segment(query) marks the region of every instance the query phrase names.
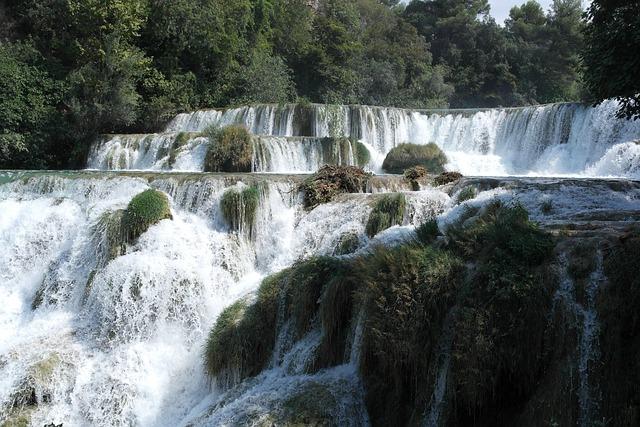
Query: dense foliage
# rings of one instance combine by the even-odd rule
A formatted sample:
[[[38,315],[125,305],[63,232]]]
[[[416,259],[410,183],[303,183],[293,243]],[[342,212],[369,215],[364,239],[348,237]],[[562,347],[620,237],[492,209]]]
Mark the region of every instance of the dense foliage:
[[[405,7],[397,1],[363,0],[182,0],[170,1],[148,0],[7,0],[0,8],[0,167],[56,168],[82,166],[90,142],[100,133],[157,131],[176,112],[207,107],[223,107],[240,103],[304,101],[331,103],[355,103],[409,107],[468,107],[509,106],[578,98],[580,93],[578,57],[582,44],[580,0],[555,0],[548,14],[534,1],[513,9],[504,28],[490,18],[487,0],[414,0]],[[596,96],[617,95],[595,91],[596,79],[587,79]],[[587,34],[591,40],[604,29],[600,26]],[[626,74],[630,80],[634,74],[630,68]]]
[[[629,118],[640,118],[640,82],[637,77],[640,73],[640,59],[637,54],[640,49],[640,0],[593,0],[588,10],[588,24],[586,28],[586,49],[584,55],[584,61],[586,66],[585,83],[594,100],[600,100],[610,98],[618,98],[623,105],[618,115]]]

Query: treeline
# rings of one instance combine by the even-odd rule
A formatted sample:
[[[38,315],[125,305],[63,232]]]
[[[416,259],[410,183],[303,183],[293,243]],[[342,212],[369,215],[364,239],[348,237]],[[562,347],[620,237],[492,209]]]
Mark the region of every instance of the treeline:
[[[584,46],[581,0],[556,0],[547,13],[534,0],[513,9],[504,28],[490,18],[488,0],[415,0],[405,7],[394,0],[5,0],[0,6],[0,168],[60,168],[82,166],[90,142],[100,133],[155,131],[179,111],[261,102],[298,102],[353,103],[408,107],[480,107],[511,106],[588,98],[581,83],[580,54]]]

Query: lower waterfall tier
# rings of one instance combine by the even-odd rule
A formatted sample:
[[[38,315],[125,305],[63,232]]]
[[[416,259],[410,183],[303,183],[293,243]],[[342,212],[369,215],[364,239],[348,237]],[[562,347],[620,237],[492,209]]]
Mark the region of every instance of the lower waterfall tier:
[[[287,336],[287,314],[275,313],[282,339],[273,343],[273,358],[280,362],[249,378],[230,375],[232,389],[214,388],[203,367],[203,351],[209,332],[225,308],[240,300],[252,305],[263,278],[322,255],[343,262],[368,255],[374,248],[411,245],[417,226],[436,218],[442,231],[463,219],[471,225],[481,208],[496,199],[510,204],[516,199],[546,231],[558,237],[553,264],[561,267],[563,253],[572,259],[571,239],[595,239],[615,243],[640,217],[640,182],[621,180],[526,178],[467,178],[436,188],[425,178],[417,192],[399,176],[373,176],[366,193],[341,195],[331,202],[306,211],[298,188],[305,175],[124,172],[0,172],[0,321],[0,420],[28,425],[107,426],[243,425],[284,421],[304,424],[314,419],[290,417],[313,410],[319,419],[330,415],[342,425],[379,424],[379,415],[371,411],[370,386],[359,377],[362,339],[367,339],[369,318],[356,312],[343,325],[344,354],[321,370],[307,369],[322,348],[322,333],[312,328],[301,337]],[[561,312],[576,317],[562,349],[574,349],[583,394],[563,401],[590,420],[619,407],[602,398],[610,388],[593,368],[616,343],[599,341],[597,331],[607,326],[616,306],[603,306],[600,297],[608,292],[597,267],[568,282],[554,282],[555,292],[573,311]],[[171,213],[133,241],[121,232],[131,198],[151,188],[167,195]],[[403,201],[398,221],[370,230],[371,218],[399,196]],[[441,382],[444,392],[435,394],[443,409],[440,420],[448,418],[450,390]],[[447,367],[446,358],[432,365],[434,372]],[[610,304],[623,304],[623,294],[614,294]],[[433,337],[445,349],[449,339]],[[540,405],[544,405],[543,387],[538,389]],[[306,312],[314,318],[315,300]],[[605,262],[611,252],[601,246]],[[317,404],[309,409],[311,395]],[[541,407],[531,402],[531,412]],[[425,391],[431,396],[434,382]]]

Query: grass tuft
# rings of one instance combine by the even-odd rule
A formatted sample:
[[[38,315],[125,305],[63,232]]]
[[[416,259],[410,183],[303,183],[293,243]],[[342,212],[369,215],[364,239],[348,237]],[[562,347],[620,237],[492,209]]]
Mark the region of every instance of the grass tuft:
[[[446,156],[440,148],[434,143],[423,145],[405,143],[399,145],[391,150],[386,157],[382,167],[387,173],[398,174],[402,174],[405,170],[415,166],[423,166],[430,174],[439,174],[444,172],[444,166],[448,161]]]
[[[326,165],[321,168],[312,176],[303,182],[298,189],[304,193],[304,204],[307,209],[312,209],[321,204],[331,202],[338,194],[345,193],[357,193],[366,191],[366,186],[371,176],[361,168],[352,166],[336,166]]]
[[[373,237],[379,233],[395,225],[402,225],[404,218],[406,203],[406,199],[403,193],[399,193],[394,195],[386,195],[377,201],[369,217],[366,227],[366,232],[369,237]]]
[[[206,154],[204,168],[205,172],[251,172],[253,167],[253,144],[251,135],[247,129],[241,126],[234,125],[223,128],[211,127],[204,130],[201,135],[209,139],[209,147]]]
[[[122,217],[123,232],[129,242],[137,240],[140,235],[147,231],[149,227],[165,219],[172,219],[168,198],[165,194],[157,190],[149,189],[135,196],[130,202]]]

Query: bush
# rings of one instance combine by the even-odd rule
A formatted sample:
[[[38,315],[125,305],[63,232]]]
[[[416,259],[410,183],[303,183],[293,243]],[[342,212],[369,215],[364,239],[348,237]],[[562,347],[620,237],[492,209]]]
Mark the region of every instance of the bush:
[[[406,199],[404,195],[400,193],[395,195],[386,195],[377,201],[369,217],[366,227],[366,232],[369,237],[373,237],[382,231],[387,229],[395,225],[402,225],[404,218]]]
[[[428,171],[422,166],[414,166],[404,171],[404,179],[410,183],[414,191],[420,191],[420,185],[418,181],[428,175]]]
[[[462,203],[466,201],[471,200],[477,197],[478,192],[474,186],[467,186],[460,191],[457,196],[457,203]]]
[[[461,173],[453,171],[454,172],[444,172],[435,178],[434,182],[436,186],[440,186],[445,185],[449,183],[457,181],[463,177]]]
[[[176,136],[169,149],[167,163],[167,167],[171,168],[174,166],[178,151],[188,143],[190,139],[190,134],[186,132],[179,132]]]
[[[416,228],[416,238],[418,242],[424,245],[428,245],[434,242],[440,234],[439,227],[437,221],[434,219],[423,223]]]
[[[240,232],[248,232],[249,236],[253,235],[256,217],[256,213],[260,197],[260,193],[257,187],[253,186],[240,190],[233,188],[226,191],[223,195],[221,201],[221,209],[223,216],[233,231]]]
[[[353,253],[358,249],[360,245],[360,241],[359,237],[356,233],[350,232],[352,233],[346,233],[341,236],[334,250],[334,255],[340,256],[341,255],[345,255]]]
[[[366,191],[366,187],[371,175],[367,173],[361,168],[353,166],[336,166],[326,165],[321,168],[312,176],[300,185],[299,190],[303,192],[305,207],[311,209],[321,204],[330,202],[336,196],[341,193],[357,193]]]
[[[214,127],[210,127],[204,130],[201,135],[209,139],[209,147],[206,154],[204,168],[205,172],[251,172],[253,164],[253,144],[251,135],[247,129],[241,126],[233,125],[221,129]]]
[[[405,170],[415,166],[423,166],[430,174],[439,174],[444,172],[444,165],[448,162],[447,158],[440,148],[435,143],[430,143],[426,145],[420,145],[408,143],[404,143],[399,145],[391,150],[386,157],[382,167],[387,173],[402,174]]]
[[[350,156],[353,156],[354,164],[362,168],[370,162],[370,152],[364,144],[356,140],[345,137],[326,137],[321,139],[324,161],[329,164],[340,165],[346,165]]]
[[[358,166],[364,167],[370,163],[371,157],[370,153],[367,147],[360,141],[356,141],[352,144],[352,148],[354,152],[354,156],[356,160]]]
[[[149,227],[164,219],[172,219],[168,198],[165,194],[157,190],[149,189],[135,196],[130,202],[124,213],[122,221],[123,225],[124,234],[129,241],[134,241],[141,235],[148,230]]]

